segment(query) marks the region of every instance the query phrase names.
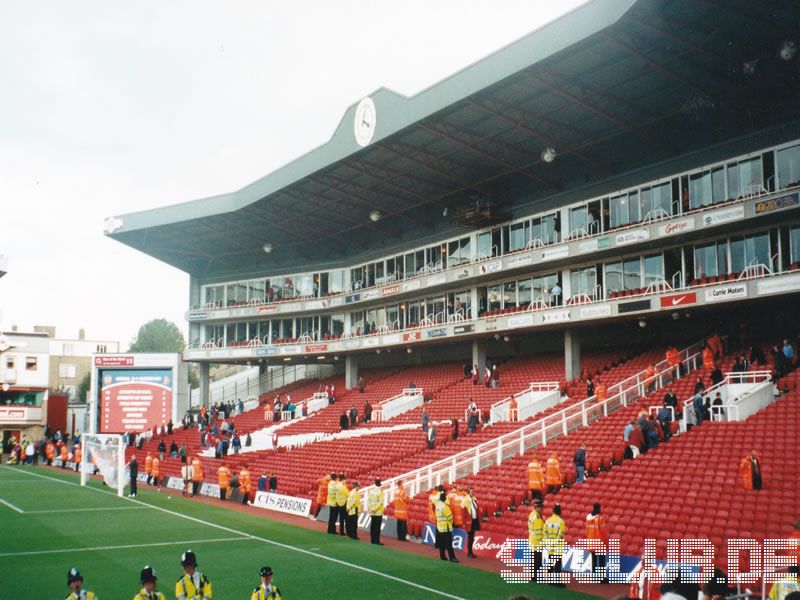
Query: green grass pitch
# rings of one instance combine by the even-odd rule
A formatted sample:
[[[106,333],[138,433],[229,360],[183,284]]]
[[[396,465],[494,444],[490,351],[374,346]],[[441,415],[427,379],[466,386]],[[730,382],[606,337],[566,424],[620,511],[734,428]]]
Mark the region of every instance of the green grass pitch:
[[[189,547],[197,553],[200,570],[210,578],[217,599],[246,599],[259,582],[258,569],[265,564],[274,568],[274,580],[287,600],[326,598],[332,593],[353,599],[438,598],[501,599],[526,592],[537,600],[587,598],[591,596],[534,584],[516,585],[506,584],[498,574],[438,561],[432,548],[430,557],[380,547],[221,508],[141,488],[137,499],[119,498],[98,482],[91,482],[89,489],[79,487],[77,474],[38,468],[4,466],[0,468],[0,598],[66,598],[66,572],[76,565],[85,577],[86,588],[94,591],[101,600],[126,600],[139,590],[138,573],[146,563],[156,568],[160,589],[169,598],[174,598],[174,584],[180,573],[180,554]]]

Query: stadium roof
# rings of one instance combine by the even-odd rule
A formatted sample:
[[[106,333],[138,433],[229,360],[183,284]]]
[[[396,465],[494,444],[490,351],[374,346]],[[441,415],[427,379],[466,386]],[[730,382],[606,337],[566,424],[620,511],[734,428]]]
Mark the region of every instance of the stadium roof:
[[[106,231],[111,237],[205,280],[344,263],[355,254],[380,254],[425,238],[433,239],[457,228],[441,215],[481,196],[510,213],[542,209],[564,201],[564,194],[623,173],[761,130],[797,121],[798,59],[781,56],[781,48],[796,51],[800,29],[800,5],[794,0],[594,0],[412,97],[381,89],[372,94],[377,116],[372,141],[362,148],[354,139],[355,104],[347,109],[330,141],[236,192],[109,219]],[[548,164],[540,155],[549,146],[557,151],[557,160]],[[367,215],[377,209],[383,218],[374,223]],[[262,251],[265,242],[272,245],[272,253]]]

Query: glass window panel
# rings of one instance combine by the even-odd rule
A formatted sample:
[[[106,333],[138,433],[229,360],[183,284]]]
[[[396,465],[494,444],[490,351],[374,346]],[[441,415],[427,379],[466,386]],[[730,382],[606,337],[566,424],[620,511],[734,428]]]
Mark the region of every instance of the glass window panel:
[[[588,225],[587,207],[585,205],[573,208],[570,211],[570,233],[576,232],[578,230],[586,229]]]
[[[509,230],[509,251],[515,251],[523,249],[527,244],[525,233],[525,228],[526,222],[511,224]]]
[[[657,282],[664,280],[664,273],[663,258],[661,254],[645,256],[643,261],[644,267],[644,280],[643,285],[646,287]]]
[[[609,263],[605,265],[605,280],[606,290],[608,293],[612,292],[621,291],[624,289],[623,280],[623,271],[622,262],[617,262],[613,263]]]
[[[635,289],[641,287],[641,272],[640,259],[637,257],[634,258],[623,260],[623,280],[625,289]]]
[[[778,184],[780,189],[783,189],[800,184],[800,145],[783,149],[777,152],[778,170]]]
[[[517,283],[518,303],[519,306],[526,306],[530,304],[532,300],[532,281],[529,277],[528,279],[519,280]]]
[[[712,189],[711,174],[708,170],[704,172],[695,174],[689,177],[689,194],[690,206],[692,209],[710,205],[712,202]]]
[[[511,307],[516,306],[516,280],[511,282],[506,282],[503,286],[503,307]]]
[[[488,286],[487,302],[488,300],[488,310],[499,310],[502,306],[502,291],[500,285]]]
[[[792,263],[796,262],[800,262],[800,227],[794,227],[790,229],[790,255]]]
[[[460,240],[461,260],[463,262],[470,262],[472,259],[472,246],[470,237],[465,237]]]
[[[484,232],[478,235],[477,250],[479,260],[488,258],[492,256],[492,239],[491,232]]]
[[[719,167],[711,171],[711,177],[712,199],[714,203],[718,202],[722,202],[726,200],[725,181],[724,167]]]

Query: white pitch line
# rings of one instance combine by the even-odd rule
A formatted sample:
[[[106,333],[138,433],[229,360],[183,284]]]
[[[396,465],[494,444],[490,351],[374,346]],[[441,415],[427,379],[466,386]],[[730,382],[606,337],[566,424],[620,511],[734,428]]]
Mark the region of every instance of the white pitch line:
[[[24,514],[43,514],[60,513],[83,512],[108,511],[113,510],[141,510],[145,507],[131,506],[127,506],[123,507],[109,507],[87,508],[62,509],[42,510],[28,510],[24,511]]]
[[[184,519],[249,538],[265,543],[337,564],[380,577],[443,597],[455,600],[467,600],[464,598],[420,584],[359,565],[293,546],[243,532],[221,525],[209,522],[160,507],[148,504],[134,498],[122,497],[125,500]],[[20,471],[28,475],[48,479],[75,486],[80,486],[79,483],[67,481],[36,473],[25,471]],[[87,489],[106,494],[117,495],[113,492],[87,486]]]
[[[18,513],[23,514],[24,514],[24,511],[11,503],[0,498],[0,502]]]
[[[70,548],[35,551],[26,551],[6,553],[0,553],[0,558],[5,557],[28,556],[50,554],[70,553],[75,552],[132,549],[166,546],[183,545],[195,545],[205,543],[213,543],[235,541],[249,541],[249,537],[230,537],[226,538],[205,539],[169,542],[160,542],[144,544],[91,547]]]

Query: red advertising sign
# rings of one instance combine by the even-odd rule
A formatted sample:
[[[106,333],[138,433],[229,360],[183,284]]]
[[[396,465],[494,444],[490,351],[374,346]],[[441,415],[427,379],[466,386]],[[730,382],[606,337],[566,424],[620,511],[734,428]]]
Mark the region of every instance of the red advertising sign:
[[[95,358],[95,366],[102,367],[134,366],[134,356],[99,356]]]
[[[407,342],[411,341],[420,340],[421,338],[421,331],[416,331],[418,332],[404,333],[402,337],[403,342]]]
[[[257,312],[260,313],[272,313],[277,312],[277,306],[273,304],[269,304],[267,305],[262,305],[258,307]]]
[[[385,296],[396,294],[400,292],[400,286],[398,285],[392,285],[390,286],[384,287],[382,290],[382,295]]]
[[[670,308],[680,306],[691,305],[697,303],[697,296],[696,292],[688,292],[690,293],[676,294],[668,296],[662,296],[660,299],[660,304],[661,308]]]
[[[102,370],[100,410],[100,433],[119,433],[127,431],[140,431],[164,424],[171,418],[172,411],[173,381],[172,369],[126,369],[122,370]]]
[[[305,346],[305,352],[307,353],[326,352],[329,345],[322,343],[324,344],[314,344]]]

